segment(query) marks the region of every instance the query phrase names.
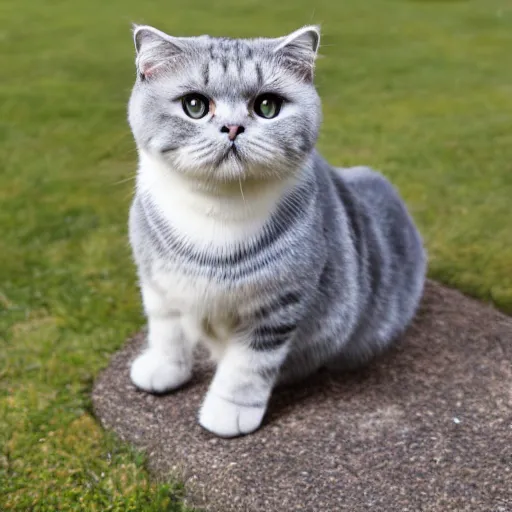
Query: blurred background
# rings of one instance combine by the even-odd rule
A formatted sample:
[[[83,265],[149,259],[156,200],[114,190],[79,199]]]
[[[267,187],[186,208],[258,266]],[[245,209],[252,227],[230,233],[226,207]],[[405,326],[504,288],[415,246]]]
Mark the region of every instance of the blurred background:
[[[143,319],[126,234],[127,213],[134,183],[136,152],[126,121],[126,104],[134,77],[134,54],[130,30],[132,22],[151,24],[174,35],[281,36],[307,23],[321,23],[323,34],[316,79],[326,115],[318,148],[333,165],[367,164],[381,170],[399,188],[423,234],[430,257],[430,276],[512,314],[512,7],[510,0],[295,0],[142,1],[130,0],[1,0],[0,15],[0,510],[181,510],[179,485],[149,482],[143,457],[101,430],[91,414],[89,395],[93,379],[127,337],[142,327]]]

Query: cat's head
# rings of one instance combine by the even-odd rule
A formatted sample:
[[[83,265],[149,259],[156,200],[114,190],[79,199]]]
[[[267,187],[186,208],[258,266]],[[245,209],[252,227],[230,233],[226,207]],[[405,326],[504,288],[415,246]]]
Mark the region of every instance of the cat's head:
[[[321,118],[320,102],[313,83],[313,72],[319,41],[319,29],[314,26],[304,27],[287,36],[274,39],[229,39],[208,37],[172,37],[150,26],[137,26],[134,31],[136,51],[137,78],[129,104],[129,121],[139,149],[165,162],[170,170],[209,181],[225,181],[253,178],[261,179],[285,177],[295,172],[309,156],[316,142]]]

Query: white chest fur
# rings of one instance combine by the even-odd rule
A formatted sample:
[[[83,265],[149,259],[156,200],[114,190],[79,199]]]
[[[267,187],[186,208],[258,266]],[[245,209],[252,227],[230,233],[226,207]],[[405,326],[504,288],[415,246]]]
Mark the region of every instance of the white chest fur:
[[[294,180],[252,181],[236,181],[223,185],[209,186],[169,170],[161,161],[141,151],[139,174],[137,180],[138,191],[149,194],[165,218],[179,236],[199,249],[205,249],[214,253],[224,252],[231,247],[238,245],[257,235],[268,220],[285,191],[291,187]]]
[[[290,181],[279,181],[258,183],[236,182],[213,190],[205,188],[187,178],[172,172],[159,161],[145,153],[141,153],[139,174],[137,184],[139,192],[149,195],[163,217],[179,238],[201,251],[217,255],[225,254],[259,236],[263,227],[268,221],[280,198],[291,185]],[[236,282],[214,280],[203,275],[186,272],[179,266],[156,260],[151,271],[151,285],[166,302],[166,307],[177,310],[201,324],[207,319],[217,331],[222,324],[231,323],[233,318],[254,307],[271,284],[271,277],[243,280]]]

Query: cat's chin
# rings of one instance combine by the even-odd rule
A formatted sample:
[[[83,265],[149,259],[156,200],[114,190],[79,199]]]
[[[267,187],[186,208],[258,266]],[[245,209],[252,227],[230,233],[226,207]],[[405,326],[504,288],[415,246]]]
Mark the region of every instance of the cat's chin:
[[[178,154],[161,154],[139,149],[140,169],[151,169],[161,175],[172,175],[184,179],[190,183],[195,184],[195,188],[208,189],[223,188],[231,184],[239,189],[241,183],[245,188],[245,184],[254,183],[285,181],[297,174],[304,163],[292,165],[290,161],[286,164],[277,162],[267,163],[238,158],[228,158],[221,162],[212,158],[211,161],[198,163],[182,157]]]
[[[225,184],[249,181],[273,181],[281,179],[286,179],[295,173],[295,169],[288,167],[266,166],[261,164],[248,162],[234,161],[226,161],[219,165],[214,162],[198,166],[169,166],[170,171],[178,172],[184,176],[194,180],[199,180],[207,183],[220,185]]]

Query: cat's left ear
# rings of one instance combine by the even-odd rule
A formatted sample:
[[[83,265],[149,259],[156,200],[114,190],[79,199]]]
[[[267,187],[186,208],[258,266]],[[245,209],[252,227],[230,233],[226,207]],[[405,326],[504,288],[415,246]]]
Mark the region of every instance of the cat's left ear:
[[[136,64],[141,77],[148,78],[156,75],[168,66],[175,62],[186,49],[185,38],[181,38],[173,37],[153,27],[144,25],[134,25],[133,30],[133,35],[136,52]]]
[[[300,73],[303,78],[310,81],[313,79],[313,74],[316,57],[320,42],[320,28],[317,26],[306,26],[278,40],[278,44],[274,51],[275,54],[281,54],[292,68]]]

